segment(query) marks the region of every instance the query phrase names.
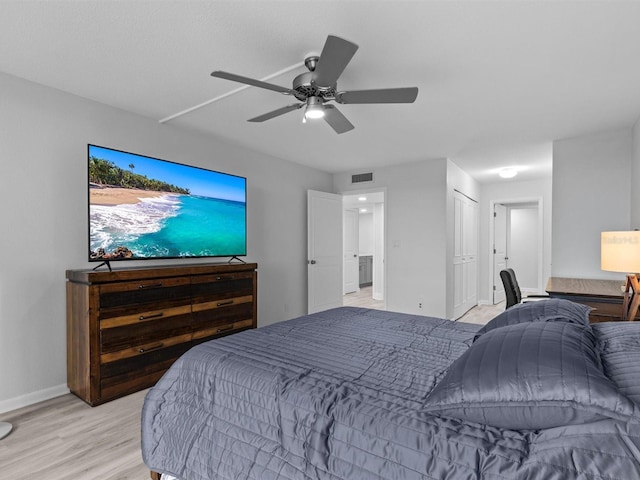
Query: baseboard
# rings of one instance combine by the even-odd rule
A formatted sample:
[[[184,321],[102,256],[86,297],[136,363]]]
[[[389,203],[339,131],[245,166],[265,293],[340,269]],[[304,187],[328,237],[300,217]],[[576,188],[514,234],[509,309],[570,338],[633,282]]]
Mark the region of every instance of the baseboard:
[[[67,394],[70,392],[66,384],[63,384],[23,395],[5,400],[0,401],[0,414],[4,413],[28,406],[32,405],[39,402]]]

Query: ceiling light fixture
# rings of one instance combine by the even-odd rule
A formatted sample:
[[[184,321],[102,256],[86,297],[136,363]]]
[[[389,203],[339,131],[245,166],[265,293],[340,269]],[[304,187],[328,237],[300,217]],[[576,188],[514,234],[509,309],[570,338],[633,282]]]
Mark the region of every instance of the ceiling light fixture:
[[[367,197],[363,196],[357,198],[359,199],[357,200],[362,201],[366,201],[367,199]]]
[[[499,171],[499,176],[502,178],[512,178],[516,176],[518,172],[515,168],[511,167],[506,167],[508,168],[504,168]]]
[[[313,96],[307,99],[307,106],[305,110],[304,119],[316,119],[323,118],[325,114],[324,109],[321,98]]]

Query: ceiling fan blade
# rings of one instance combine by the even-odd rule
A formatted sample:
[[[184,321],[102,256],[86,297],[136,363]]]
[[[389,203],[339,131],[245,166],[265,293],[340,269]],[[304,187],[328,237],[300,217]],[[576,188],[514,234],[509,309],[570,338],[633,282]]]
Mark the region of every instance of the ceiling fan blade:
[[[405,88],[381,89],[338,92],[335,97],[336,101],[343,104],[365,104],[388,103],[412,103],[416,100],[418,92],[418,87],[409,87]]]
[[[324,87],[333,86],[359,47],[355,44],[341,38],[332,35],[328,36],[317,64],[311,78],[319,86]]]
[[[325,113],[324,118],[327,123],[333,128],[335,132],[339,134],[344,133],[351,130],[355,128],[349,121],[335,106],[331,105],[325,105],[324,108]]]
[[[224,79],[246,84],[262,88],[267,89],[286,94],[292,94],[294,93],[291,89],[259,80],[230,73],[222,71],[215,71],[211,73],[211,76]]]
[[[306,104],[300,103],[298,104],[294,104],[283,107],[267,113],[254,118],[247,120],[250,122],[262,122],[284,114],[289,112],[300,108]]]

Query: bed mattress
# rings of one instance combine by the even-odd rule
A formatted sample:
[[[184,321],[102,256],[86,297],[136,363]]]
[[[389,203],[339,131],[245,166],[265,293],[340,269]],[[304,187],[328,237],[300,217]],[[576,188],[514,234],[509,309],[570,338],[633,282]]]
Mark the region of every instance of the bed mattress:
[[[435,318],[350,307],[343,307],[240,333],[197,346],[181,357],[146,396],[142,416],[142,451],[145,464],[153,471],[169,474],[181,480],[275,479],[382,479],[623,479],[640,478],[640,429],[638,423],[608,418],[586,423],[534,430],[511,430],[453,418],[432,411],[427,398],[455,360],[469,349],[480,326]]]

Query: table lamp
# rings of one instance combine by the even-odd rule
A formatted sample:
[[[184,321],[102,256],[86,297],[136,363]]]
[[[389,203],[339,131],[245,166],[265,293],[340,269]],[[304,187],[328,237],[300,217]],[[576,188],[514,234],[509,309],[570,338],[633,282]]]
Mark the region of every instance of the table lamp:
[[[606,271],[621,272],[627,273],[623,304],[622,317],[623,320],[634,320],[640,304],[640,285],[638,272],[640,272],[640,231],[611,231],[609,232],[601,232],[601,269]]]

